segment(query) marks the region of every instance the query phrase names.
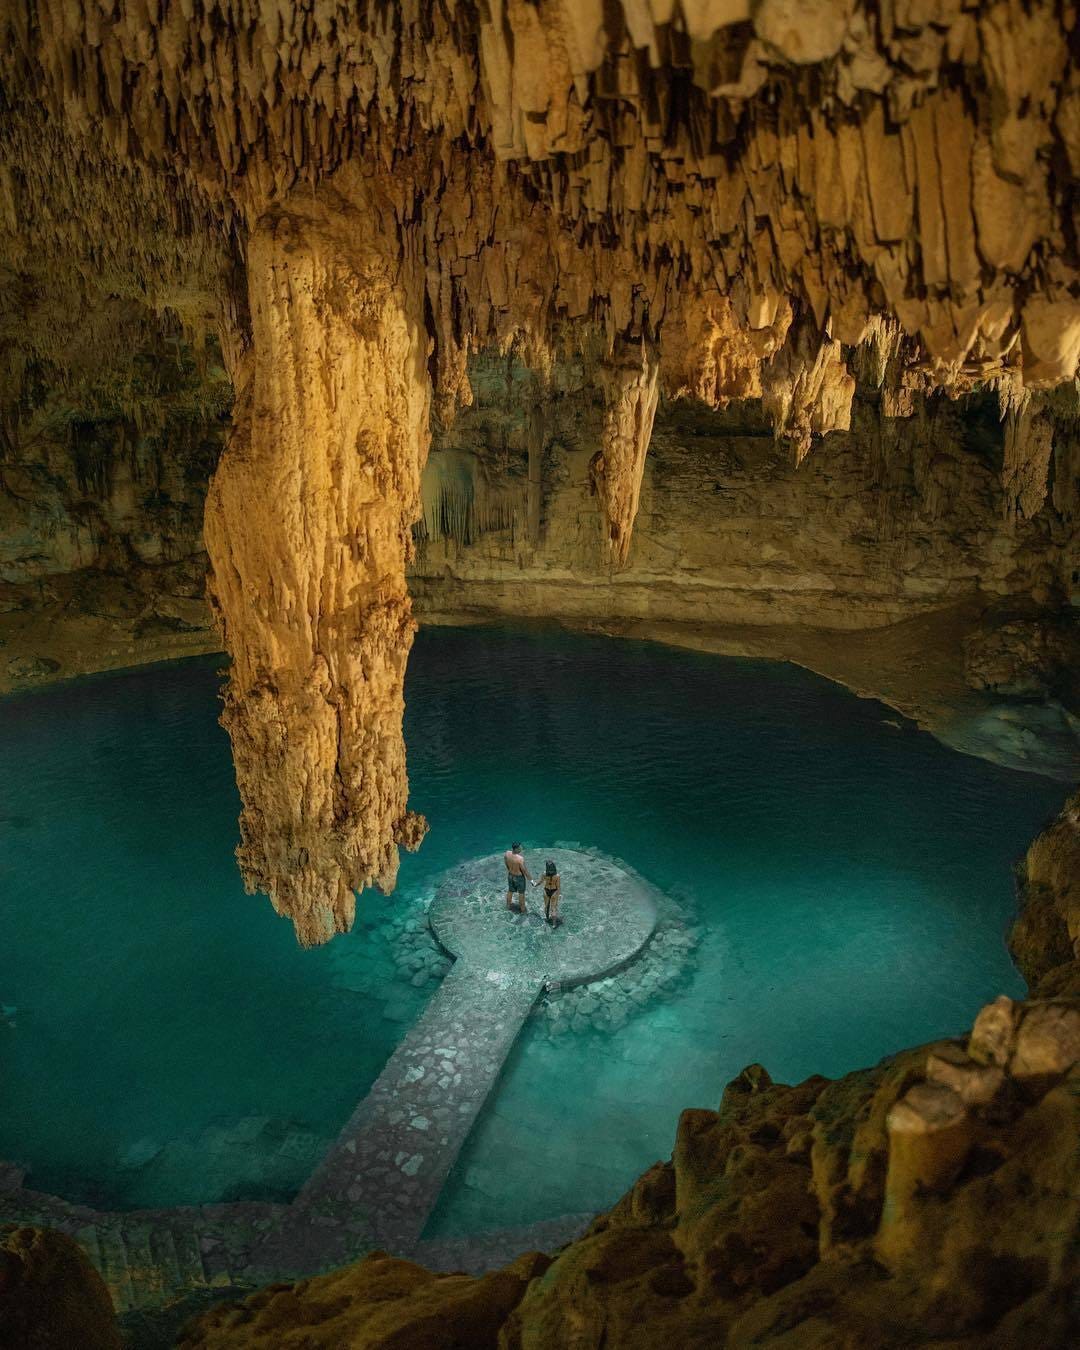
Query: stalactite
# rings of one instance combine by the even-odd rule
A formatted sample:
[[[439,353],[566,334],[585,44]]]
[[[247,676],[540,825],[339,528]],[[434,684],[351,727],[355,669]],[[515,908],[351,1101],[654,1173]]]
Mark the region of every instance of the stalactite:
[[[407,783],[402,726],[404,673],[414,631],[404,574],[410,524],[419,514],[420,477],[428,445],[429,388],[420,276],[399,269],[395,251],[371,229],[375,214],[301,195],[302,199],[266,216],[248,242],[248,274],[252,343],[247,382],[240,392],[231,439],[214,476],[207,503],[205,533],[212,570],[209,595],[232,661],[222,720],[230,734],[243,807],[239,860],[249,889],[267,891],[277,911],[291,917],[301,943],[316,943],[349,928],[354,916],[354,890],[374,883],[388,891],[396,880],[399,844],[415,848],[427,825],[406,809]]]
[[[1026,398],[1021,406],[1009,409],[1005,415],[1004,452],[1002,470],[1002,481],[1010,514],[1030,519],[1040,510],[1047,496],[1054,435],[1054,421],[1049,411],[1040,404],[1038,394]]]
[[[604,518],[606,543],[616,564],[624,567],[628,560],[634,521],[637,514],[646,457],[659,397],[658,381],[659,365],[656,353],[643,345],[637,349],[620,352],[617,359],[604,363],[598,373],[598,381],[604,393],[605,406],[601,434],[601,449],[593,463],[593,472]]]

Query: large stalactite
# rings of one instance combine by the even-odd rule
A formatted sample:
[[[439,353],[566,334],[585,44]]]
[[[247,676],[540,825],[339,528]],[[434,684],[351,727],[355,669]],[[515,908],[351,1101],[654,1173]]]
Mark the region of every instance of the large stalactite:
[[[416,847],[427,826],[408,810],[402,719],[405,668],[414,630],[404,573],[411,521],[419,514],[420,477],[428,447],[429,385],[420,278],[371,230],[376,211],[361,215],[345,202],[309,201],[275,208],[259,222],[248,243],[247,274],[252,343],[238,370],[239,394],[232,435],[211,485],[204,530],[211,563],[210,597],[232,662],[223,721],[229,731],[243,804],[240,862],[249,889],[267,891],[278,911],[291,917],[301,943],[317,943],[351,927],[356,891],[373,883],[389,891],[398,873],[397,844]]]

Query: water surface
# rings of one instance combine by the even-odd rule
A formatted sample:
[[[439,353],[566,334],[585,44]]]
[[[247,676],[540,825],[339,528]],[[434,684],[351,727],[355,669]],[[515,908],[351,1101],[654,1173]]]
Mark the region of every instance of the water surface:
[[[244,896],[234,863],[238,803],[225,735],[216,724],[219,657],[79,681],[0,702],[0,1003],[18,1007],[13,1026],[0,1026],[0,1156],[28,1164],[32,1184],[77,1199],[120,1206],[290,1194],[347,1117],[431,992],[398,976],[389,918],[425,898],[443,868],[511,841],[580,841],[622,858],[686,908],[704,934],[693,976],[615,1033],[584,1032],[552,1041],[540,1021],[527,1026],[438,1206],[430,1232],[462,1232],[606,1206],[654,1159],[669,1156],[679,1108],[717,1105],[725,1081],[756,1059],[780,1079],[847,1072],[901,1046],[962,1030],[986,998],[1023,989],[1002,941],[1014,905],[1010,867],[1063,797],[1062,785],[953,753],[882,707],[797,668],[543,630],[433,629],[419,635],[409,673],[407,726],[413,803],[434,826],[420,854],[404,859],[397,896],[362,896],[357,932],[306,953],[263,898]]]

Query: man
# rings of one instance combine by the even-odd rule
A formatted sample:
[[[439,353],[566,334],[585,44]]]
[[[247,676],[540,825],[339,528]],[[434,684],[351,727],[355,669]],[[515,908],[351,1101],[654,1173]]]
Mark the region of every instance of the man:
[[[527,882],[531,880],[521,851],[522,847],[521,842],[514,842],[504,855],[504,860],[508,875],[507,910],[515,909],[514,896],[520,895],[520,914],[527,913],[525,895]]]

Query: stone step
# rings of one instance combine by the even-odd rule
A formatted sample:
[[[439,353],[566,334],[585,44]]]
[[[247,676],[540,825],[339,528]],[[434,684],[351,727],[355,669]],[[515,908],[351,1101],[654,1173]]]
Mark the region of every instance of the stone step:
[[[149,1247],[166,1295],[185,1289],[188,1285],[187,1279],[182,1271],[171,1226],[162,1221],[149,1228]]]
[[[97,1234],[100,1247],[102,1264],[99,1268],[108,1287],[117,1313],[122,1314],[137,1306],[134,1287],[127,1259],[126,1249],[121,1236],[119,1225],[99,1228]]]

